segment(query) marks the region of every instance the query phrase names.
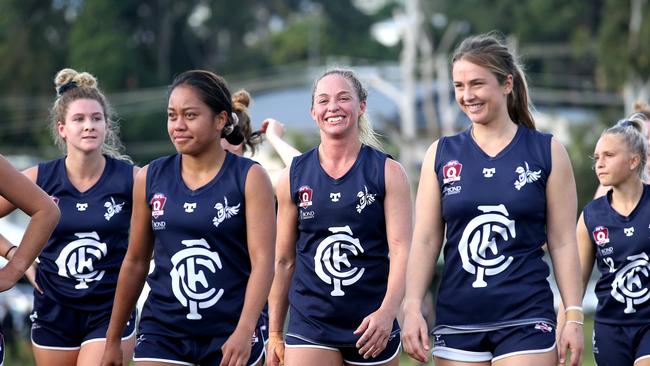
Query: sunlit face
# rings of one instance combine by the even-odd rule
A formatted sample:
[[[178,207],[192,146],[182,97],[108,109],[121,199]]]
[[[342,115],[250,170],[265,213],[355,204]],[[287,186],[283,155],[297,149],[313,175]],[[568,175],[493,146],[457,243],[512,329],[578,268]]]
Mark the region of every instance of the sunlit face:
[[[76,150],[88,153],[99,150],[104,142],[106,135],[106,122],[103,108],[99,102],[93,99],[78,99],[69,103],[65,117],[65,121],[61,121],[57,122],[57,129],[60,137],[66,141],[67,151]]]
[[[473,123],[486,124],[498,119],[509,119],[507,109],[507,96],[512,90],[512,76],[509,74],[503,85],[499,83],[495,75],[488,69],[462,59],[453,63],[452,72],[455,98],[462,111],[466,114]]]
[[[360,101],[355,89],[349,81],[343,76],[336,74],[331,74],[322,78],[316,85],[311,113],[312,117],[316,122],[322,134],[334,136],[345,136],[349,134],[358,134],[358,122],[359,118],[365,111],[366,103]]]
[[[601,185],[606,186],[616,186],[626,181],[632,177],[637,177],[637,168],[640,162],[640,157],[636,154],[630,152],[622,136],[618,134],[604,134],[597,142],[594,153],[594,168]]]
[[[219,143],[221,132],[226,122],[226,111],[216,114],[202,101],[198,92],[195,88],[187,85],[179,85],[173,89],[169,97],[167,113],[167,127],[170,138],[176,149],[180,153],[190,155],[198,155],[216,143]]]

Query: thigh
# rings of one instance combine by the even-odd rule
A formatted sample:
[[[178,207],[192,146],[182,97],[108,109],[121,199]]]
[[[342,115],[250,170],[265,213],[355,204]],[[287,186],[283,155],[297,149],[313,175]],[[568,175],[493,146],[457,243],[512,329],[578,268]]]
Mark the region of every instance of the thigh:
[[[105,346],[105,340],[100,340],[84,343],[80,348],[77,360],[77,366],[92,365],[99,365],[102,358]],[[123,364],[128,365],[133,356],[133,352],[135,345],[135,337],[133,336],[123,340],[122,339],[121,346],[123,357]]]
[[[457,361],[436,357],[434,357],[434,365],[437,366],[491,366],[491,362],[469,362]]]
[[[37,366],[74,366],[77,364],[77,360],[79,352],[77,349],[73,350],[59,350],[47,349],[43,348],[33,345],[33,353],[35,360]]]
[[[596,363],[600,366],[609,366],[632,365],[634,352],[632,348],[632,341],[624,331],[622,327],[596,322],[594,323],[593,346],[593,352]]]
[[[334,349],[318,348],[315,346],[297,346],[287,346],[285,349],[285,359],[284,366],[299,366],[308,365],[331,366],[343,366],[343,360],[340,352]]]
[[[536,353],[529,353],[513,355],[493,361],[493,366],[554,366],[558,364],[558,357],[557,352],[554,347],[552,350],[546,352]]]

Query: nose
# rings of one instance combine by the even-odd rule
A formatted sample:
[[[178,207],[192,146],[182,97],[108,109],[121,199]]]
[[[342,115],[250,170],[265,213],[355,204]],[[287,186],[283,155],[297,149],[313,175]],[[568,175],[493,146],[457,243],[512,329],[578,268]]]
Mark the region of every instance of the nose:
[[[327,110],[330,111],[335,111],[339,109],[338,102],[336,99],[337,98],[333,98],[328,102],[327,106]]]
[[[91,118],[85,118],[84,121],[84,131],[91,131],[95,129],[95,127]]]
[[[471,101],[473,98],[473,94],[471,90],[471,88],[466,88],[468,87],[464,88],[462,96],[464,101]]]

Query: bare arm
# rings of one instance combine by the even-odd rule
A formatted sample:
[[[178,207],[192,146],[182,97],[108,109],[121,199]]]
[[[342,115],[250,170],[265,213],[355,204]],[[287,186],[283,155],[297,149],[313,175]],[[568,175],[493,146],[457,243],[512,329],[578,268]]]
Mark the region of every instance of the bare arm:
[[[8,196],[0,192],[0,217],[4,217],[12,212],[17,208],[18,204],[12,201],[9,196]],[[23,175],[28,178],[31,183],[35,183],[37,178],[38,170],[38,165],[27,169],[23,171]],[[10,168],[11,170],[15,170],[8,161],[4,158],[2,158],[7,165],[8,163],[8,167],[2,169]],[[27,184],[24,180],[23,181],[21,177],[21,181]],[[10,181],[5,184],[11,183]],[[20,187],[20,184],[17,186]]]
[[[577,208],[577,198],[573,173],[570,161],[565,149],[560,143],[553,139],[551,144],[552,170],[546,187],[547,205],[547,236],[548,246],[556,279],[561,295],[563,303],[567,306],[581,306],[583,290],[580,282],[575,280],[580,277],[580,267],[574,225]],[[578,365],[581,359],[583,346],[582,329],[576,323],[566,324],[562,332],[559,348],[561,361],[565,355],[567,346],[572,349],[571,365]]]
[[[408,254],[412,236],[412,208],[410,188],[407,176],[401,165],[392,159],[387,159],[385,165],[385,181],[386,193],[384,204],[386,231],[390,256],[390,266],[386,293],[379,309],[365,318],[354,334],[362,334],[357,343],[359,353],[369,357],[375,357],[384,350],[391,332],[394,319],[395,319],[404,296],[404,291]]]
[[[269,328],[270,338],[269,336],[268,365],[277,365],[283,361],[284,349],[282,334],[288,308],[288,293],[295,266],[295,249],[297,234],[298,211],[291,198],[289,178],[289,169],[286,168],[278,184],[277,192],[278,206],[276,246],[275,251],[275,275],[269,297],[269,315],[270,321]]]
[[[17,171],[4,157],[0,156],[0,174],[3,178],[0,187],[0,194],[5,215],[17,207],[31,217],[30,221],[19,246],[14,253],[7,253],[11,247],[7,248],[8,240],[3,242],[5,249],[2,254],[12,257],[4,268],[0,269],[0,290],[5,290],[13,286],[33,262],[43,248],[54,229],[60,217],[60,212],[48,195],[44,192],[26,176]]]
[[[434,273],[438,258],[441,250],[444,231],[444,225],[442,217],[440,189],[435,170],[435,157],[438,142],[434,142],[429,148],[425,156],[422,167],[416,201],[414,234],[408,261],[407,272],[406,292],[403,305],[404,317],[403,338],[405,350],[410,356],[421,362],[426,362],[428,356],[429,344],[427,326],[421,312],[422,302]]]
[[[263,121],[262,128],[265,132],[269,142],[280,157],[286,166],[290,166],[292,159],[302,153],[289,144],[282,138],[285,131],[284,125],[280,122],[272,118],[268,118]]]
[[[154,246],[154,239],[151,227],[151,211],[146,199],[146,178],[148,166],[144,166],[138,173],[135,179],[133,193],[133,207],[130,227],[129,246],[120,270],[110,322],[107,332],[106,345],[101,365],[120,365],[122,361],[122,356],[120,347],[122,335],[126,324],[141,292],[147,275]]]
[[[222,347],[223,357],[221,365],[243,365],[248,360],[251,350],[250,340],[255,329],[263,307],[268,296],[273,277],[273,266],[274,258],[273,239],[275,235],[275,223],[273,190],[268,176],[262,167],[258,165],[253,165],[248,173],[245,190],[246,208],[246,221],[247,243],[251,264],[251,272],[247,284],[242,312],[236,328]]]

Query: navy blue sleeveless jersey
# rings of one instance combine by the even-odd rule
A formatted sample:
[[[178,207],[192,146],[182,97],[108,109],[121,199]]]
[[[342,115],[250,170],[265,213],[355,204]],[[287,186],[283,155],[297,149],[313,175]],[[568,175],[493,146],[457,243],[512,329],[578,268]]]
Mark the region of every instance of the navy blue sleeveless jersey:
[[[103,173],[95,185],[83,193],[78,191],[71,183],[66,172],[65,157],[38,164],[37,185],[50,195],[61,211],[61,217],[59,222],[39,257],[37,280],[45,295],[60,304],[82,310],[92,311],[111,310],[120,267],[127,249],[132,206],[133,172],[132,164],[105,156],[106,163]]]
[[[607,195],[590,202],[583,211],[583,216],[595,253],[597,267],[601,275],[596,285],[595,291],[598,299],[598,304],[595,317],[595,321],[619,325],[638,325],[650,323],[650,277],[650,199],[650,186],[644,185],[641,199],[629,216],[622,216],[611,207],[611,190]]]
[[[493,158],[485,154],[471,137],[471,128],[457,135],[440,138],[437,148],[435,169],[441,190],[442,214],[446,227],[446,243],[443,250],[445,263],[437,303],[437,328],[487,329],[534,322],[541,320],[554,323],[553,296],[548,283],[549,267],[543,260],[542,246],[546,241],[546,185],[551,169],[551,136],[519,125],[513,140]]]
[[[181,179],[181,154],[156,159],[149,164],[146,182],[146,195],[151,211],[151,222],[154,238],[154,256],[155,270],[146,278],[151,290],[144,305],[140,326],[140,332],[175,337],[198,336],[227,337],[234,331],[242,311],[247,283],[252,268],[247,245],[245,189],[246,178],[253,161],[227,152],[224,162],[218,173],[210,182],[195,190],[189,189]]]
[[[389,268],[388,247],[384,212],[386,155],[367,146],[362,146],[356,161],[347,173],[339,179],[333,179],[321,167],[317,148],[293,159],[290,169],[290,192],[298,211],[298,233],[296,245],[296,264],[290,290],[290,318],[287,333],[316,343],[339,346],[354,345],[358,338],[353,332],[366,316],[378,309],[386,293]]]

